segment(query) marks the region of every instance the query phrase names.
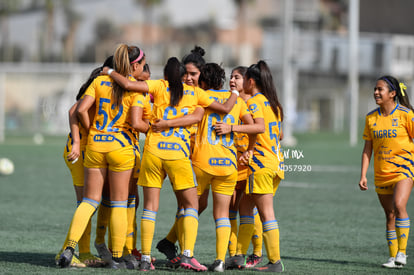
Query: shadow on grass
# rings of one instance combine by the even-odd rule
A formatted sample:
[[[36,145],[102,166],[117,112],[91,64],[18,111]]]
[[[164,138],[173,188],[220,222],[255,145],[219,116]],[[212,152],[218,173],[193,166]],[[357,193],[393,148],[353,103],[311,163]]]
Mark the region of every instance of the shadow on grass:
[[[351,265],[365,267],[375,267],[373,268],[380,266],[377,264],[364,262],[348,261],[344,260],[324,259],[307,258],[301,257],[283,256],[282,259],[292,260],[297,261],[306,261],[319,262],[335,264],[346,265]]]
[[[28,264],[36,266],[45,267],[56,267],[55,258],[56,254],[44,253],[17,252],[0,251],[0,262],[6,262],[22,264]],[[167,260],[160,259],[162,260],[157,259],[154,265],[156,270],[166,272],[175,272],[179,270],[184,271],[181,269],[172,269],[166,266]]]
[[[18,252],[0,251],[0,257],[1,261],[5,262],[20,263],[25,263],[34,265],[38,266],[49,267],[55,267],[55,254],[41,253],[22,252]]]

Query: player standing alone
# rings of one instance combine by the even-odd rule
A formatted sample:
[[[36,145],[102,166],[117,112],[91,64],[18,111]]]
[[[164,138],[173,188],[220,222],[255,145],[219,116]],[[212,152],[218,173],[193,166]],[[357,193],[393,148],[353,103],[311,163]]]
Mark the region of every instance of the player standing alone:
[[[392,76],[384,76],[378,79],[374,91],[374,98],[379,108],[367,113],[363,137],[365,144],[362,155],[361,168],[361,175],[359,186],[363,191],[368,189],[366,175],[373,150],[374,152],[374,162],[375,186],[378,197],[386,216],[386,235],[390,258],[382,266],[386,268],[398,268],[406,264],[406,250],[410,226],[410,221],[406,207],[413,186],[414,168],[414,163],[412,159],[414,152],[414,114],[407,95],[405,91],[406,87]]]

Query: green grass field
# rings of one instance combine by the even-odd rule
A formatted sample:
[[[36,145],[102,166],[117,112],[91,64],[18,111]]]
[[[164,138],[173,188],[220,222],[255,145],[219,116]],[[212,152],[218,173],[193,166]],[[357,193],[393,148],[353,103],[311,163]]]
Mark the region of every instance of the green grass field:
[[[371,167],[369,175],[369,191],[361,192],[358,187],[360,159],[362,148],[362,142],[355,148],[349,147],[347,136],[323,133],[302,135],[298,136],[298,145],[290,149],[290,155],[294,149],[299,159],[290,158],[285,161],[287,165],[308,165],[312,171],[300,172],[296,171],[288,172],[275,196],[275,210],[280,229],[281,252],[286,274],[414,274],[414,258],[408,257],[408,263],[402,270],[384,270],[380,265],[388,259],[388,251],[385,238],[385,218],[373,187],[373,173]],[[54,258],[63,242],[76,205],[70,174],[63,161],[62,154],[66,137],[46,137],[44,145],[34,145],[29,138],[8,136],[5,143],[0,145],[0,157],[8,157],[15,163],[15,172],[10,176],[0,176],[0,274],[9,274],[103,273],[108,274],[116,271],[104,269],[70,269],[62,270],[55,267]],[[182,270],[170,270],[164,267],[164,258],[155,248],[156,242],[165,236],[174,220],[176,205],[169,182],[165,182],[161,197],[162,203],[158,214],[152,255],[157,258],[155,274],[167,274],[189,272]],[[195,254],[200,262],[209,265],[215,260],[215,229],[210,207],[201,215]],[[414,251],[414,234],[408,241],[408,256]],[[414,221],[414,198],[410,198],[408,211]],[[253,273],[252,271],[226,271],[227,274]],[[134,273],[138,271],[125,270],[126,273]],[[142,210],[141,204],[138,211],[138,218]]]

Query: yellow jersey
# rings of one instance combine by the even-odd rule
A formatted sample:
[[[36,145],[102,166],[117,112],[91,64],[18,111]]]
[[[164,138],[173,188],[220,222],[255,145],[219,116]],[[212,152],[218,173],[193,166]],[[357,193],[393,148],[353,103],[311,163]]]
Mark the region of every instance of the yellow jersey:
[[[414,132],[414,115],[413,111],[401,105],[397,104],[393,111],[387,116],[383,116],[379,107],[366,115],[365,126],[363,137],[364,140],[372,141],[374,156],[375,185],[380,187],[395,183],[405,178],[410,178],[414,177],[414,146],[413,142]]]
[[[121,103],[118,107],[114,104],[112,96],[112,79],[108,76],[98,76],[87,89],[85,94],[94,97],[96,106],[95,115],[90,127],[88,139],[88,148],[93,151],[105,153],[119,149],[126,146],[133,146],[133,136],[130,132],[128,122],[130,122],[130,108],[137,93],[129,92],[125,92]],[[130,76],[130,80],[134,81],[136,80]]]
[[[281,123],[280,118],[276,117],[274,112],[265,96],[260,93],[258,93],[248,99],[247,104],[253,119],[260,118],[264,118],[265,128],[265,132],[257,135],[256,143],[254,148],[254,152],[249,167],[253,173],[259,169],[264,168],[269,168],[276,172],[281,179],[284,179],[284,159],[280,144],[280,137]]]
[[[151,120],[151,106],[150,99],[151,101],[149,94],[136,93],[134,96],[132,106],[130,107],[139,107],[143,109],[142,117],[143,121],[145,119]],[[135,130],[132,126],[129,121],[127,123],[129,127],[128,130],[133,135],[134,143],[134,149],[135,149],[139,152],[140,152],[139,143],[139,132]]]
[[[159,119],[168,120],[181,117],[188,114],[192,113],[198,105],[204,108],[210,105],[215,100],[210,98],[204,90],[198,87],[183,84],[183,96],[177,106],[170,106],[169,82],[165,80],[146,80],[150,93],[153,95],[154,99],[152,114],[152,120]],[[157,133],[153,132],[151,128],[148,132],[144,148],[153,154],[164,160],[175,160],[185,158],[189,158],[190,154],[190,130],[191,126],[186,127],[173,127],[168,130]]]
[[[206,110],[201,122],[199,124],[192,159],[192,164],[207,173],[218,176],[226,176],[234,173],[237,169],[237,152],[234,140],[235,133],[232,132],[225,135],[216,135],[214,127],[217,121],[222,121],[229,125],[237,125],[239,120],[245,115],[250,113],[246,104],[241,98],[237,98],[236,103],[228,114],[219,114],[209,109]],[[225,103],[231,95],[231,92],[227,90],[208,90],[206,91],[210,98],[220,103]]]

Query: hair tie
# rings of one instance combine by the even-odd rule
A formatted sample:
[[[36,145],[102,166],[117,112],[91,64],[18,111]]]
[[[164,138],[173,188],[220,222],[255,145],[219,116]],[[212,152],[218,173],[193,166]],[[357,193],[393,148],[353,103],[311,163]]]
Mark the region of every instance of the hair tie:
[[[130,63],[132,64],[138,62],[141,60],[144,54],[142,50],[140,50],[140,54],[139,55],[135,60]]]
[[[404,90],[408,89],[407,88],[406,85],[402,82],[399,83],[399,84],[402,96],[405,96]]]

